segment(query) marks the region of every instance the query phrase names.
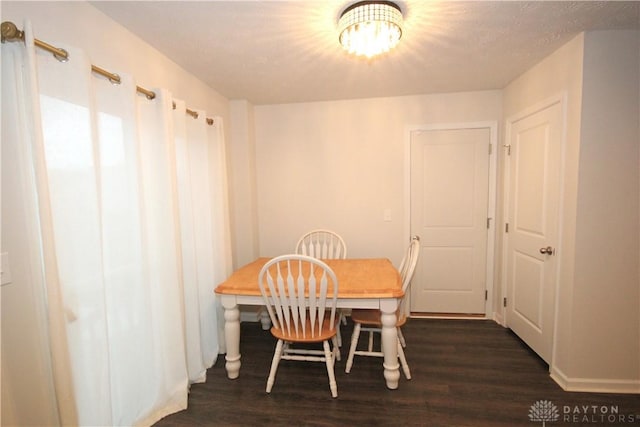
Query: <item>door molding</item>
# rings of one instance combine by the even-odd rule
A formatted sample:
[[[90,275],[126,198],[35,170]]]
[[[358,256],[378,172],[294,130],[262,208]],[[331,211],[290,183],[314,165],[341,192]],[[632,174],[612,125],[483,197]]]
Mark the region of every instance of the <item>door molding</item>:
[[[498,148],[497,121],[481,121],[477,122],[460,122],[414,125],[405,126],[404,163],[404,217],[403,234],[409,238],[411,231],[411,133],[417,131],[450,130],[477,129],[488,129],[490,133],[491,152],[489,156],[488,209],[487,215],[491,219],[487,237],[486,283],[487,297],[485,308],[485,318],[490,318],[494,310],[493,304],[494,296],[494,270],[496,256],[495,251],[496,227],[496,201],[497,179],[497,158]]]
[[[567,127],[567,92],[563,91],[536,103],[510,116],[505,119],[504,145],[500,147],[505,148],[506,144],[511,140],[512,130],[514,123],[559,103],[562,117],[562,125],[560,147],[558,210],[558,222],[557,226],[558,240],[555,246],[556,250],[555,293],[553,312],[554,319],[551,357],[548,369],[553,370],[556,357],[556,345],[558,325],[557,321],[559,309],[559,293],[561,269],[563,258],[563,222],[565,191],[565,170]],[[501,229],[504,230],[505,225],[509,220],[511,166],[505,155],[503,164],[504,168],[502,173],[503,185],[502,218]],[[502,251],[501,258],[501,276],[500,285],[502,298],[506,298],[508,294],[508,281],[507,272],[508,250],[507,237],[503,232],[501,240]],[[502,304],[498,304],[498,308],[494,314],[496,322],[507,328],[507,308]]]

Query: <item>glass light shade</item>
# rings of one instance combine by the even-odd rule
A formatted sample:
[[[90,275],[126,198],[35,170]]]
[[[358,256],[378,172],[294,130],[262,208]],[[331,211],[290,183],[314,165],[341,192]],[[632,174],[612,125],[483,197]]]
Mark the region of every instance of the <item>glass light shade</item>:
[[[402,14],[400,8],[394,3],[387,1],[362,1],[349,6],[342,14],[338,23],[340,34],[339,39],[341,44],[349,53],[369,58],[388,51],[397,45],[402,35]]]

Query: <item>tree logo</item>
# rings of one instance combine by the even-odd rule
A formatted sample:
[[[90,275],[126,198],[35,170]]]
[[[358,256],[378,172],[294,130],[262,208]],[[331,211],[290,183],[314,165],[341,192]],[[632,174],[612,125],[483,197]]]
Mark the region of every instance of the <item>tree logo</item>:
[[[558,409],[551,401],[545,400],[540,400],[534,403],[530,408],[528,416],[529,416],[530,421],[541,421],[543,427],[547,421],[557,421],[560,416]]]

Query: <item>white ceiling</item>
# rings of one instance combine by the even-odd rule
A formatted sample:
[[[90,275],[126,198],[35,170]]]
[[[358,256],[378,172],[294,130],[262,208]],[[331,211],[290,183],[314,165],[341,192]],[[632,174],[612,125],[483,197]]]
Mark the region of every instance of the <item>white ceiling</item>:
[[[397,48],[383,56],[370,61],[350,56],[338,45],[337,20],[342,10],[356,0],[332,0],[262,1],[237,0],[233,1],[93,1],[93,5],[156,48],[229,99],[245,99],[256,105],[480,90],[501,89],[519,75],[582,31],[588,30],[640,28],[640,2],[634,1],[436,1],[414,0],[397,1],[405,17],[403,36]]]

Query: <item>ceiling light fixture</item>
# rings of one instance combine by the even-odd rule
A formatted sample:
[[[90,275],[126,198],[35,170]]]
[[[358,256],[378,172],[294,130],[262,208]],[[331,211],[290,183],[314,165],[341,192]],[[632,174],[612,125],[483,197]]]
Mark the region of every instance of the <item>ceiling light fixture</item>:
[[[391,1],[361,1],[348,7],[342,12],[338,24],[340,34],[339,40],[344,49],[353,54],[369,58],[388,51],[396,46],[402,35],[402,13],[400,7]]]

